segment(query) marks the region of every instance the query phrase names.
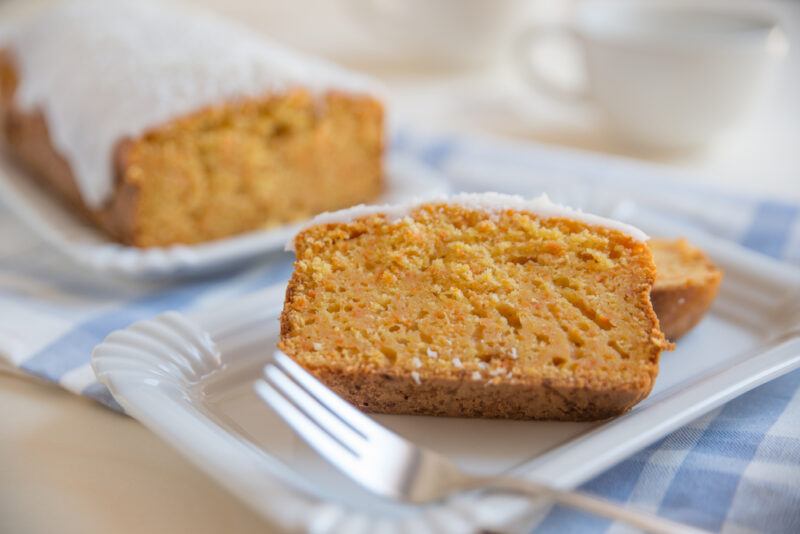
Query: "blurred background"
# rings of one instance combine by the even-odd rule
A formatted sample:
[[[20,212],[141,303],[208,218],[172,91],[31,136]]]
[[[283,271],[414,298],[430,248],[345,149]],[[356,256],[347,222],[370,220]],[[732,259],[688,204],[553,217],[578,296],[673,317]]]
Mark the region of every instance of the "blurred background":
[[[652,22],[615,9],[615,2],[555,0],[181,0],[221,13],[288,45],[374,75],[385,83],[393,123],[422,130],[479,133],[653,161],[702,176],[702,181],[735,189],[800,199],[800,2],[756,0],[660,4],[715,9],[717,13],[744,12],[747,18],[733,21],[715,15],[709,22],[694,12],[688,19],[656,20],[657,32],[647,25]],[[0,0],[0,18],[7,20],[56,0]],[[662,100],[641,99],[657,94]],[[692,140],[683,146],[674,139]]]

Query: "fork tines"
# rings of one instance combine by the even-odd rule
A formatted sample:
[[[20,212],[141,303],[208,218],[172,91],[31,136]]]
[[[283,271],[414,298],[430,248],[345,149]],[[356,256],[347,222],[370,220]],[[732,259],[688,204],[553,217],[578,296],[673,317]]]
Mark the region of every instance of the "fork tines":
[[[372,438],[378,434],[388,432],[328,388],[281,351],[276,351],[272,362],[264,367],[264,378],[255,383],[255,391],[266,402],[318,452],[336,463],[349,463],[362,454]]]

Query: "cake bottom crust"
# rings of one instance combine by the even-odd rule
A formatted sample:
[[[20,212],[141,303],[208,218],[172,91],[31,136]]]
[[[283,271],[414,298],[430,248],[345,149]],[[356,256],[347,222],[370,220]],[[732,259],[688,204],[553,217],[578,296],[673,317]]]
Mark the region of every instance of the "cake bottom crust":
[[[593,421],[608,419],[623,414],[647,395],[651,386],[640,388],[631,386],[606,389],[566,386],[546,381],[536,384],[506,382],[498,383],[451,378],[422,378],[419,384],[411,378],[384,373],[364,373],[319,369],[311,371],[318,378],[344,398],[365,412],[386,414],[494,418],[528,420]]]

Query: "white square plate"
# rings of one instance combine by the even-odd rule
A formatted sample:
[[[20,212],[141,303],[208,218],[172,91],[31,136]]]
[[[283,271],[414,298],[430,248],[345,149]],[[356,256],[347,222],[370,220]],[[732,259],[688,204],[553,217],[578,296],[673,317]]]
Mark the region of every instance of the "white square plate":
[[[298,224],[257,231],[201,244],[142,249],[113,242],[104,234],[74,213],[58,199],[36,183],[6,155],[0,155],[0,194],[14,214],[54,248],[79,265],[99,272],[138,279],[155,279],[203,274],[226,269],[283,248],[288,239],[296,232]],[[400,157],[389,157],[386,174],[387,188],[378,203],[395,203],[417,198],[430,198],[447,192],[446,182],[435,172],[416,161]]]
[[[114,333],[92,353],[95,371],[126,410],[269,519],[283,526],[325,532],[456,532],[477,528],[514,529],[529,522],[533,510],[519,499],[485,495],[460,496],[443,503],[422,507],[394,504],[372,497],[324,463],[255,395],[251,387],[275,346],[284,287],[276,287],[218,309],[191,316],[195,323],[210,334],[220,351],[190,349],[208,345],[208,338],[169,314]],[[800,316],[796,308],[800,291],[800,272],[721,240],[689,234],[725,270],[726,276],[712,311],[695,330],[680,341],[675,352],[662,354],[661,370],[652,394],[630,412],[611,421],[596,423],[537,422],[378,415],[377,420],[408,438],[450,456],[470,471],[485,473],[511,472],[566,488],[576,486],[698,416],[755,387],[800,366]],[[640,226],[652,235],[677,236],[675,228],[632,204],[605,212]]]

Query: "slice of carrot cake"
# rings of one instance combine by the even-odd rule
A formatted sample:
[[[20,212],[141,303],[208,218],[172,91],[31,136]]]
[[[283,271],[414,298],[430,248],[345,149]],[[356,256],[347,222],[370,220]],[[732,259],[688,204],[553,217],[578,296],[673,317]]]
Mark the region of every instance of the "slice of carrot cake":
[[[649,299],[656,271],[644,233],[627,225],[553,204],[545,196],[534,199],[490,193],[457,195],[450,198],[412,205],[359,207],[318,216],[291,243],[297,254],[281,320],[281,349],[347,399],[365,410],[382,413],[565,420],[597,420],[621,414],[648,395],[656,378],[660,351],[668,347]]]
[[[648,244],[653,254],[657,272],[656,279],[651,295],[651,300],[662,329],[667,337],[672,340],[677,340],[699,323],[715,299],[723,276],[722,272],[707,256],[703,251],[693,246],[686,239],[651,239]]]

